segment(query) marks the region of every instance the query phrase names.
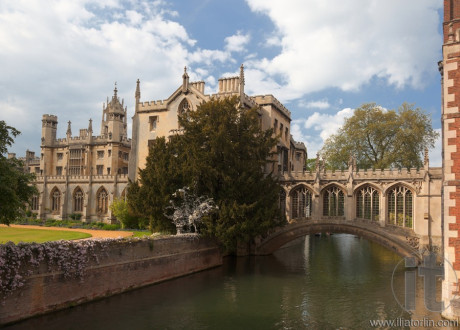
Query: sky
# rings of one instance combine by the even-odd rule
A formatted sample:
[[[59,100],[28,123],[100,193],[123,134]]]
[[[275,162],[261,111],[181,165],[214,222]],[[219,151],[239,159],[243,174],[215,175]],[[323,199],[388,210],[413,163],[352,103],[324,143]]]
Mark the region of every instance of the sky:
[[[309,158],[314,158],[326,139],[337,130],[356,108],[365,103],[374,102],[386,109],[396,109],[404,102],[414,104],[431,116],[433,127],[440,132],[441,100],[440,76],[436,62],[442,59],[441,47],[442,1],[437,0],[190,0],[71,0],[0,0],[0,119],[21,131],[10,151],[22,157],[27,149],[40,153],[41,121],[43,113],[58,115],[58,137],[64,137],[70,119],[74,136],[93,119],[95,134],[99,134],[103,103],[111,96],[116,82],[118,94],[127,104],[129,119],[134,115],[134,95],[137,78],[141,80],[141,101],[166,99],[181,85],[183,70],[186,65],[191,81],[203,80],[206,84],[205,93],[216,93],[218,78],[237,75],[241,64],[245,67],[245,92],[249,95],[272,94],[292,112],[291,132],[296,140],[306,143]],[[441,140],[430,153],[430,166],[441,166]]]

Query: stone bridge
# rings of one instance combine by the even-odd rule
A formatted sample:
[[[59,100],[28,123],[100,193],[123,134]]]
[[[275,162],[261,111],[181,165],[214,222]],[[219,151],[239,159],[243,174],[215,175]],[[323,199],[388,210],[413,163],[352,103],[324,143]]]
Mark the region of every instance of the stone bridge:
[[[279,205],[289,224],[275,231],[251,247],[250,253],[258,255],[270,254],[287,242],[301,236],[322,232],[337,232],[354,234],[376,242],[403,256],[418,254],[424,250],[442,251],[441,194],[442,168],[429,167],[428,153],[425,153],[424,167],[417,169],[398,169],[366,170],[358,169],[351,158],[348,170],[340,171],[325,170],[318,158],[315,171],[290,171],[283,173],[280,177],[281,188],[280,192]]]
[[[409,256],[416,256],[420,261],[420,238],[411,230],[389,226],[382,226],[378,223],[362,220],[350,220],[325,219],[321,220],[303,220],[294,222],[278,229],[256,243],[251,252],[256,255],[267,255],[272,253],[285,244],[299,237],[311,234],[322,233],[346,233],[351,234],[371,240],[393,251],[402,257]]]

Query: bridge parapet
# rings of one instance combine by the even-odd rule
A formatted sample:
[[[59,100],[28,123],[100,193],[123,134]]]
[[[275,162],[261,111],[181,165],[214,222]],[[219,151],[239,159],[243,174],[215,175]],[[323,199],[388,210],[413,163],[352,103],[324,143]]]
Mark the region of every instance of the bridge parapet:
[[[259,240],[255,245],[252,252],[256,255],[267,255],[272,253],[285,244],[299,237],[311,234],[322,233],[346,233],[351,234],[371,240],[393,251],[401,256],[413,256],[421,261],[420,238],[413,230],[406,230],[391,226],[382,226],[378,223],[364,220],[351,220],[316,219],[314,220],[302,220],[291,223],[274,231],[264,238]]]

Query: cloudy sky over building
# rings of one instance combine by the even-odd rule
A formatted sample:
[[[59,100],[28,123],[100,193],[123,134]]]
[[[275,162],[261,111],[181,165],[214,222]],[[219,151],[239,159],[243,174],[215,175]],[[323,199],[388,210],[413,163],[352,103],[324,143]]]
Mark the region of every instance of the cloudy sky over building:
[[[291,131],[296,139],[306,143],[310,158],[314,157],[324,140],[337,129],[356,107],[368,102],[375,102],[388,109],[395,109],[404,102],[413,103],[432,115],[433,126],[440,131],[440,77],[436,64],[441,58],[442,1],[436,0],[282,0],[182,0],[178,1],[110,0],[0,0],[0,118],[23,132],[11,150],[22,156],[27,148],[39,152],[42,114],[56,114],[59,119],[58,137],[64,137],[68,120],[72,121],[73,134],[77,136],[79,128],[86,128],[91,117],[97,129],[102,115],[102,105],[112,94],[116,81],[119,96],[125,99],[129,116],[133,116],[135,81],[141,79],[141,101],[165,99],[180,85],[183,68],[187,66],[191,81],[202,80],[206,82],[206,93],[216,92],[218,77],[237,75],[241,63],[245,64],[246,94],[273,94],[292,111]],[[441,149],[439,144],[431,154],[431,165],[440,166]]]

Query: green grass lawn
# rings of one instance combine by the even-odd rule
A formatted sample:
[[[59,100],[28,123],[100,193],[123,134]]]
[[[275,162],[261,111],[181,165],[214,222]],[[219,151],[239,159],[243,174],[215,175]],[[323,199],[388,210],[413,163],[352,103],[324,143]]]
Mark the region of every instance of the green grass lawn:
[[[4,227],[0,227],[0,244],[7,243],[5,242],[11,241],[15,243],[24,242],[35,242],[40,243],[49,241],[64,240],[72,240],[86,238],[91,237],[91,235],[86,233],[71,231],[66,231],[44,230],[38,229],[20,228]]]
[[[148,231],[133,231],[133,237],[142,237],[152,235],[150,234],[153,234]]]

